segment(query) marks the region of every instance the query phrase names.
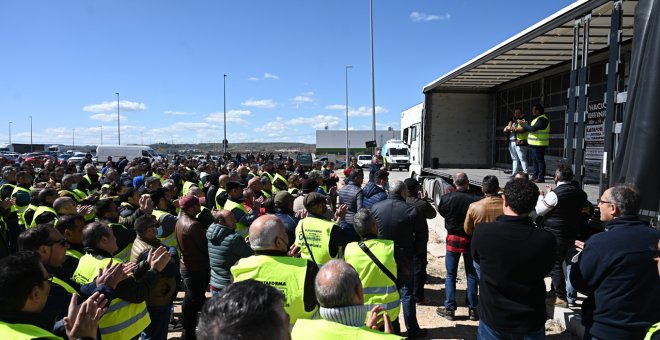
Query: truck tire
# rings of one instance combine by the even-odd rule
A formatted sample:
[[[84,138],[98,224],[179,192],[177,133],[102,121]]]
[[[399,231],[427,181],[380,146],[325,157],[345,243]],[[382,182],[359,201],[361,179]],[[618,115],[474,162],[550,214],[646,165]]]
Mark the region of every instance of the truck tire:
[[[438,206],[439,206],[441,197],[442,195],[440,182],[439,184],[437,180],[435,180],[433,186],[433,200],[435,204],[436,210]]]

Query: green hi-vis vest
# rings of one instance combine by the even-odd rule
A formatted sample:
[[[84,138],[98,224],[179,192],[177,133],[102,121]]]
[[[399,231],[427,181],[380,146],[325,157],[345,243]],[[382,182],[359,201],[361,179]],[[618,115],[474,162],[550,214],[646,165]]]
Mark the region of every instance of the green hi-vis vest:
[[[272,286],[282,292],[285,297],[284,308],[290,318],[290,325],[295,324],[298,319],[310,319],[316,312],[317,308],[311,311],[305,311],[304,294],[305,280],[307,269],[307,260],[284,256],[276,256],[254,255],[240,260],[230,269],[235,282],[244,281],[249,279],[253,279]]]
[[[92,185],[94,181],[92,180],[90,176],[86,174],[83,177],[87,182],[90,185]],[[92,190],[87,189],[87,194],[90,195],[97,192],[97,190],[96,189]]]
[[[248,211],[242,203],[235,202],[228,198],[225,204],[224,209],[229,211],[233,213],[233,210],[237,208],[247,215]],[[244,237],[248,234],[249,228],[244,223],[238,222],[239,218],[236,218],[236,225],[235,232],[243,237]]]
[[[327,195],[328,194],[328,190],[326,185],[320,185],[319,187],[323,192],[324,195]]]
[[[288,191],[290,194],[294,195],[294,196],[299,194],[300,190],[297,188],[289,188]]]
[[[644,340],[651,340],[654,334],[655,333],[659,331],[660,331],[660,322],[659,322],[655,324],[650,328],[645,337]]]
[[[312,258],[309,251],[311,249],[315,261],[317,265],[321,265],[330,261],[334,257],[331,257],[329,248],[331,231],[334,225],[334,222],[312,217],[307,217],[307,218],[300,220],[295,230],[295,243],[300,249],[301,257],[305,259],[311,260]],[[304,231],[304,238],[303,235],[303,229]],[[337,255],[339,257],[339,251]]]
[[[216,209],[220,210],[223,209],[223,206],[220,205],[218,201],[218,197],[224,192],[226,192],[226,190],[227,189],[219,187],[214,198],[215,202],[215,205]]]
[[[182,197],[187,195],[189,191],[191,186],[196,186],[198,185],[194,183],[189,181],[184,181],[184,182],[180,195]]]
[[[131,242],[127,244],[125,248],[120,250],[115,254],[113,256],[116,258],[121,259],[124,263],[128,263],[130,260],[131,251],[133,244],[133,242]],[[123,225],[118,223],[107,223],[110,228],[114,227],[118,227],[126,229],[126,226]]]
[[[31,225],[25,218],[25,214],[30,211],[36,212],[36,211],[39,206],[34,204],[30,203],[22,213],[18,214],[20,225],[22,225],[28,227]]]
[[[174,229],[169,235],[161,237],[157,237],[163,245],[171,247],[175,247],[179,253],[180,249],[176,237],[176,232]],[[156,218],[160,225],[161,221],[161,218],[166,215],[170,215],[169,212],[154,209],[151,214]]]
[[[531,131],[528,134],[528,144],[532,146],[542,146],[546,147],[549,146],[550,136],[550,122],[546,114],[542,114],[532,120],[531,124],[532,126],[541,118],[545,118],[549,122],[544,130]]]
[[[31,222],[28,227],[28,228],[32,228],[36,226],[37,224],[37,217],[44,213],[49,212],[53,213],[57,217],[57,215],[56,211],[53,208],[45,206],[39,206],[36,210],[34,214]],[[57,221],[56,217],[55,216],[54,220]]]
[[[106,312],[101,318],[99,322],[99,331],[103,340],[119,340],[130,339],[140,334],[151,322],[145,302],[135,303],[131,303],[119,298],[114,298]],[[100,269],[104,268],[111,260],[114,264],[123,262],[116,258],[107,258],[99,260],[91,255],[87,254],[81,258],[78,266],[73,276],[74,280],[81,284],[85,284],[90,283],[94,280]]]
[[[163,184],[164,184],[166,180],[160,175],[155,173],[153,173],[152,176],[157,178],[158,180],[159,178],[160,183]]]
[[[276,187],[275,184],[275,182],[280,179],[287,189],[289,184],[287,179],[283,176],[278,173],[276,173],[271,182],[273,186],[272,187],[272,192],[275,193],[280,191],[281,189]]]
[[[0,320],[0,335],[2,335],[3,339],[10,340],[24,340],[41,339],[62,340],[62,338],[55,335],[48,331],[33,325],[27,324],[13,324],[2,322]]]
[[[66,251],[66,255],[77,259],[80,260],[80,259],[84,254],[74,249],[69,249]]]
[[[25,188],[19,187],[21,186],[15,185],[13,190],[11,194],[10,198],[15,198],[17,193],[20,191],[26,192],[29,196],[30,190]],[[20,215],[22,213],[27,209],[28,205],[22,206],[16,205],[18,204],[13,204],[11,208],[11,212],[16,212]]]
[[[353,266],[358,273],[363,286],[364,300],[364,304],[367,305],[369,310],[378,305],[382,306],[389,316],[391,321],[398,318],[400,309],[400,297],[395,283],[384,273],[379,268],[359,246],[357,242],[352,242],[347,245],[344,253],[344,260]],[[394,242],[390,240],[375,239],[373,240],[365,240],[364,243],[374,255],[393,275],[397,276],[397,266],[394,257]]]
[[[269,180],[271,183],[272,184],[274,180],[274,176],[269,173],[270,172],[265,171],[261,174],[263,177],[264,173],[269,179]]]
[[[71,294],[74,295],[80,296],[80,293],[74,289],[71,285],[64,281],[54,276],[53,275],[52,282],[52,283],[61,287]]]
[[[264,190],[261,191],[261,192],[264,197],[267,198],[271,198],[272,194],[267,192]]]
[[[316,340],[335,340],[340,339],[347,340],[351,339],[370,340],[404,339],[396,335],[384,333],[364,326],[360,327],[353,327],[330,321],[321,319],[319,320],[300,320],[294,327],[291,334],[292,340],[307,339],[312,338]]]
[[[515,132],[515,138],[517,141],[521,141],[529,139],[528,138],[528,132],[524,131],[525,132]],[[521,126],[514,125],[514,127],[519,127]]]

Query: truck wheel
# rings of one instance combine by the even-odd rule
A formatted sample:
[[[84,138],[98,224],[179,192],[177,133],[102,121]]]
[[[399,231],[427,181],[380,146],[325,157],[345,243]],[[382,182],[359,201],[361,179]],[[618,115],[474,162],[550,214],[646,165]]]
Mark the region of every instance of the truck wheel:
[[[434,181],[433,190],[433,199],[436,208],[439,206],[441,197],[442,196],[440,184],[436,181]]]

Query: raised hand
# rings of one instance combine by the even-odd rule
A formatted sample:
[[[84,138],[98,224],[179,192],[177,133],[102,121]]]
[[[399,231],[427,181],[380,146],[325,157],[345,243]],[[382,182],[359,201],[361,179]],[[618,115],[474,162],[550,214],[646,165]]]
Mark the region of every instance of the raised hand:
[[[77,295],[73,293],[69,306],[67,315],[64,319],[64,323],[67,336],[70,339],[75,339],[88,337],[95,338],[97,333],[98,323],[100,319],[106,311],[108,302],[104,295],[98,292],[96,292],[80,305],[77,302]]]

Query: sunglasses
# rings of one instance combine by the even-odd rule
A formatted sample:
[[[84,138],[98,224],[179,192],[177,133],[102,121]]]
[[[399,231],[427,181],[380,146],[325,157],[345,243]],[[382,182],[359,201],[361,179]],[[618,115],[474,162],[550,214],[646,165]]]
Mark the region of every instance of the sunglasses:
[[[67,247],[65,246],[69,245],[69,241],[65,238],[61,238],[63,239],[53,241],[53,240],[50,241],[48,245],[51,246],[56,245],[54,244],[59,244],[63,247]]]

